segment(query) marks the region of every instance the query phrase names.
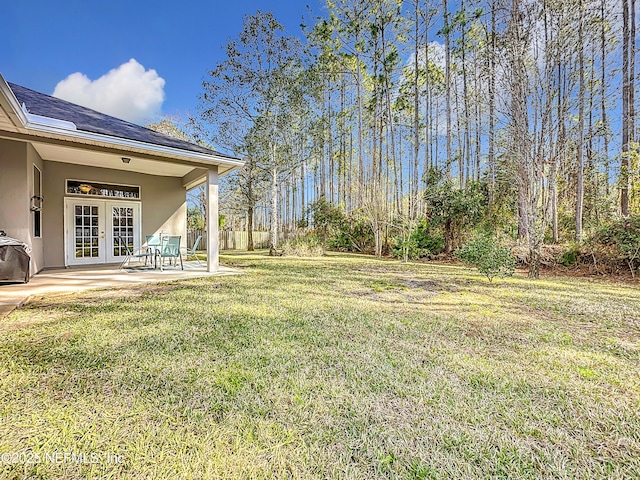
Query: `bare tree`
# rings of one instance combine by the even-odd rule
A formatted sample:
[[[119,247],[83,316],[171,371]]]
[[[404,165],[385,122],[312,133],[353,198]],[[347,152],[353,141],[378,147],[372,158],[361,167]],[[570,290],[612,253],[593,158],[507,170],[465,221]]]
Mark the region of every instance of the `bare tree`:
[[[620,167],[620,206],[621,214],[625,217],[629,215],[629,155],[630,151],[629,147],[630,137],[630,104],[631,96],[630,92],[631,88],[630,67],[630,43],[636,41],[630,37],[630,27],[629,29],[630,15],[629,0],[622,0],[622,16],[623,24],[622,55],[623,55],[622,64],[622,151]]]
[[[579,0],[578,21],[578,36],[577,40],[578,60],[579,91],[578,98],[578,115],[579,119],[577,144],[576,199],[575,217],[576,241],[581,243],[582,237],[583,209],[584,199],[584,157],[583,153],[584,145],[584,133],[585,121],[584,117],[585,101],[584,45],[584,0]]]

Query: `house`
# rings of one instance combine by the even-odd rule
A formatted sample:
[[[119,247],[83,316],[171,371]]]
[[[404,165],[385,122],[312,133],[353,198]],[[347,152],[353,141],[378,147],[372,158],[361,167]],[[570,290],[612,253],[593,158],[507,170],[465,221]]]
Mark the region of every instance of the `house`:
[[[127,247],[137,250],[144,244],[144,236],[164,232],[186,238],[186,190],[205,184],[208,233],[208,271],[218,270],[218,178],[243,164],[241,160],[197,145],[170,137],[140,126],[7,82],[0,74],[0,229],[31,247],[31,273],[47,268],[117,263],[125,258]]]

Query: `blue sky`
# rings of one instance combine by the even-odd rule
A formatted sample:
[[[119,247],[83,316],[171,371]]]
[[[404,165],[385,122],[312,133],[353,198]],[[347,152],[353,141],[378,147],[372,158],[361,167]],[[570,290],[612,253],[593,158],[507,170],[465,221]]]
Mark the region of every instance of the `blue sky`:
[[[272,11],[291,35],[301,35],[300,23],[309,3],[317,14],[321,8],[317,0],[302,1],[290,0],[181,1],[113,1],[98,2],[84,0],[60,1],[10,0],[2,5],[3,27],[0,31],[0,72],[7,80],[51,95],[59,83],[67,79],[59,88],[58,96],[79,103],[83,100],[94,101],[93,108],[108,106],[108,92],[118,92],[113,101],[137,105],[130,120],[143,124],[156,119],[158,114],[183,115],[196,109],[204,75],[224,58],[223,46],[240,32],[244,14],[254,14],[257,10]],[[118,106],[114,105],[109,113],[119,116]],[[67,77],[77,72],[83,73],[72,78]]]

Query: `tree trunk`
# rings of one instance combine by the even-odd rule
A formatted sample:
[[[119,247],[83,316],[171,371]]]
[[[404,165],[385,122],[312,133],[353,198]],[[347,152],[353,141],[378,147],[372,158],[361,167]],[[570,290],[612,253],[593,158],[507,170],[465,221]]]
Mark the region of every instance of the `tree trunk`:
[[[419,164],[420,137],[419,126],[419,64],[418,60],[419,42],[419,5],[416,1],[415,12],[415,28],[414,32],[415,38],[414,51],[415,49],[414,62],[414,119],[414,134],[413,157],[413,169],[411,181],[411,189],[410,210],[409,215],[411,219],[417,219],[418,189],[418,180],[419,176],[418,172]]]
[[[277,256],[278,230],[278,192],[277,171],[277,167],[273,166],[272,169],[272,181],[271,204],[271,220],[269,238],[269,256]],[[272,147],[274,151],[276,147]]]
[[[541,259],[540,246],[535,244],[530,245],[529,256],[529,266],[528,277],[534,279],[538,279],[539,277],[541,263]]]
[[[456,117],[456,129],[457,149],[456,156],[458,160],[459,176],[459,185],[460,189],[463,189],[465,185],[465,166],[464,161],[465,157],[464,148],[464,143],[465,136],[461,134],[463,127],[461,121],[462,115],[458,114],[461,110],[460,103],[460,96],[458,95],[459,85],[458,86],[459,76],[455,74],[453,81],[455,105]]]
[[[248,240],[247,251],[254,251],[253,230],[253,220],[254,210],[253,206],[249,206],[247,210],[247,236]]]
[[[429,56],[428,32],[431,20],[430,16],[425,17],[424,51],[425,61],[425,108],[424,113],[426,125],[425,126],[425,142],[426,152],[424,166],[425,173],[429,167],[433,167],[433,147],[431,144],[431,128],[432,124],[431,119],[431,102]]]
[[[631,145],[633,145],[633,152],[636,153],[636,149],[635,110],[635,67],[636,45],[636,12],[635,8],[636,0],[630,0],[630,25],[629,70],[629,86],[628,90],[629,100],[629,113],[628,118],[629,143],[630,145],[629,152],[632,153]],[[637,175],[634,175],[630,182],[631,186],[635,187]],[[638,167],[637,162],[630,166],[636,171]]]
[[[452,146],[452,129],[451,106],[451,94],[450,61],[450,30],[447,6],[448,0],[443,0],[444,18],[445,48],[445,103],[446,125],[446,153],[447,157],[446,162],[446,172],[447,180],[451,180]]]
[[[333,122],[332,118],[333,114],[332,110],[331,87],[328,92],[328,114],[327,123],[328,131],[327,146],[328,176],[328,189],[329,201],[331,205],[335,204],[334,190],[335,188],[334,175],[335,177],[334,166],[333,143]]]
[[[474,83],[475,91],[474,108],[475,140],[475,167],[474,165],[475,173],[474,177],[476,182],[480,182],[481,172],[481,146],[482,142],[481,137],[482,127],[482,118],[481,114],[480,101],[478,97],[481,93],[481,86],[480,82],[481,74],[478,70],[478,60],[477,57],[474,61]]]
[[[557,201],[558,197],[557,188],[557,165],[558,159],[553,157],[550,172],[550,182],[549,180],[551,219],[553,242],[557,244],[559,241],[558,218],[558,212]]]
[[[597,222],[599,218],[598,193],[599,191],[599,177],[596,171],[594,153],[594,124],[593,120],[595,107],[594,100],[596,95],[595,90],[596,81],[595,62],[596,55],[595,46],[595,42],[591,42],[591,58],[595,60],[591,62],[588,85],[589,87],[588,93],[589,95],[588,106],[586,110],[588,114],[587,133],[585,158],[586,156],[585,177],[586,186],[585,189],[587,197],[590,201],[590,211],[591,215]]]
[[[609,196],[610,182],[609,148],[608,122],[606,108],[606,33],[605,10],[605,2],[608,0],[601,0],[600,8],[601,20],[600,41],[601,39],[601,76],[600,80],[601,84],[601,117],[603,133],[604,149],[604,162],[605,176],[604,180],[605,184],[605,192],[607,197]]]
[[[326,178],[326,161],[328,146],[327,146],[330,141],[330,136],[327,132],[328,119],[327,110],[326,92],[328,89],[324,81],[323,85],[322,114],[322,153],[320,163],[320,197],[327,199],[326,188],[327,183]],[[330,204],[331,200],[329,200]]]
[[[583,27],[583,18],[584,14],[583,1],[580,0],[579,5],[580,12],[578,23],[578,44],[579,92],[578,100],[579,120],[578,118],[579,127],[577,149],[577,174],[575,224],[576,229],[575,236],[576,242],[580,243],[582,239],[583,205],[584,201],[584,157],[583,153],[584,145],[584,127],[585,123],[584,114],[584,99],[585,93],[584,70],[584,50]]]
[[[629,47],[630,41],[629,34],[629,7],[628,0],[622,0],[623,32],[623,41],[622,50],[623,54],[622,69],[623,84],[622,95],[622,154],[620,168],[620,198],[621,214],[626,217],[629,215],[629,102],[630,96],[629,91],[630,87],[629,70]]]
[[[544,96],[543,134],[540,141],[545,142],[545,137],[548,138],[548,154],[550,158],[549,178],[548,183],[548,200],[551,219],[553,242],[558,243],[557,189],[557,170],[558,160],[557,156],[558,148],[558,135],[554,136],[553,128],[554,100],[554,96],[551,92],[557,89],[557,97],[560,98],[561,94],[560,88],[557,88],[555,74],[556,61],[559,55],[553,56],[547,53],[545,56],[545,73],[546,85],[548,90]],[[543,4],[544,12],[544,25],[545,45],[551,44],[551,35],[549,25],[549,19],[550,15],[547,8],[547,1],[545,0]]]
[[[300,181],[301,189],[300,187],[301,205],[301,219],[304,226],[307,220],[306,214],[305,191],[305,163],[303,160],[301,163],[301,172]]]
[[[393,195],[396,213],[400,216],[401,212],[401,202],[400,198],[401,192],[401,188],[399,184],[398,171],[398,162],[396,156],[395,133],[391,94],[391,86],[389,80],[391,73],[388,68],[383,62],[382,67],[384,78],[384,86],[385,92],[387,120],[386,124],[387,136],[387,150],[386,157],[387,169],[390,161],[393,167],[395,191]],[[386,58],[387,44],[385,24],[383,19],[381,19],[380,32],[380,38],[382,58]],[[380,170],[382,172],[382,161]],[[387,178],[390,176],[387,173]]]
[[[449,255],[453,252],[454,248],[454,242],[453,223],[451,219],[447,218],[444,224],[444,253]]]
[[[528,202],[526,185],[522,185],[520,184],[527,180],[526,174],[521,169],[518,175],[522,178],[518,183],[518,237],[520,240],[528,242],[530,237],[529,224],[529,219],[527,207]]]
[[[527,77],[526,65],[523,52],[524,35],[519,0],[512,0],[510,16],[509,33],[509,57],[511,105],[509,114],[510,118],[511,142],[510,149],[517,168],[518,212],[519,216],[518,229],[518,237],[529,244],[533,241],[531,231],[535,218],[531,218],[531,213],[535,211],[533,189],[534,179],[532,175],[535,170],[532,163],[534,159],[530,157],[530,146],[526,87]]]
[[[363,113],[362,90],[361,84],[362,78],[360,60],[357,50],[359,42],[359,37],[357,30],[355,39],[356,43],[356,56],[355,54],[357,77],[356,81],[357,93],[358,129],[358,200],[357,207],[360,208],[363,204],[363,194],[362,190],[365,183],[364,174],[364,161],[363,154],[364,150],[363,129]]]
[[[558,129],[555,153],[552,166],[551,193],[551,216],[554,242],[559,242],[558,219],[558,207],[557,209],[558,195],[557,183],[558,175],[558,166],[564,159],[564,149],[566,133],[565,128],[565,113],[563,93],[565,91],[560,60],[559,57],[556,65],[558,98],[557,99],[557,117]]]
[[[380,257],[382,256],[383,232],[378,223],[375,224],[374,231],[375,251],[375,255],[376,257]]]
[[[461,52],[462,80],[464,117],[464,163],[466,171],[465,179],[461,186],[466,186],[470,178],[472,178],[471,171],[470,152],[471,148],[470,145],[471,139],[470,128],[471,124],[470,117],[470,111],[468,93],[468,83],[467,64],[466,51],[467,47],[466,42],[466,18],[465,19],[461,26],[461,44],[460,48]],[[461,7],[462,13],[466,16],[465,5],[464,0],[461,0]]]

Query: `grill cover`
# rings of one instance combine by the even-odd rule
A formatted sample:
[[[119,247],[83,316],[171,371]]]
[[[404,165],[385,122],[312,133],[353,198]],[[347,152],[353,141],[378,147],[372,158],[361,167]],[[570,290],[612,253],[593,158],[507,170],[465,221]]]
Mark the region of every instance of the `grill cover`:
[[[16,239],[4,236],[0,236],[0,282],[20,282],[27,283],[29,280],[30,249],[27,245]]]

